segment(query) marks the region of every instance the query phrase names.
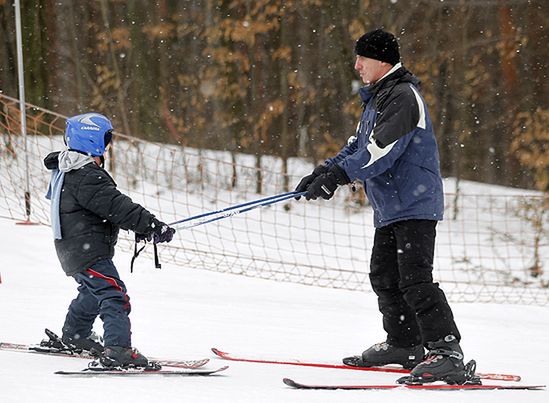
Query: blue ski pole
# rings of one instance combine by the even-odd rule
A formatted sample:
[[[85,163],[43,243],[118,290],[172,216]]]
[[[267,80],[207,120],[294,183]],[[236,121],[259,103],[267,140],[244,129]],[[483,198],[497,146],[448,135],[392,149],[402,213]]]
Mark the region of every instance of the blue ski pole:
[[[169,224],[170,226],[174,226],[182,224],[186,222],[191,222],[196,220],[203,219],[197,222],[191,223],[191,225],[183,226],[183,229],[187,229],[226,218],[261,207],[266,206],[298,196],[303,196],[306,192],[299,193],[294,191],[272,196],[257,200],[235,205],[222,209],[211,212],[209,212],[186,218]],[[216,216],[212,218],[207,217]]]

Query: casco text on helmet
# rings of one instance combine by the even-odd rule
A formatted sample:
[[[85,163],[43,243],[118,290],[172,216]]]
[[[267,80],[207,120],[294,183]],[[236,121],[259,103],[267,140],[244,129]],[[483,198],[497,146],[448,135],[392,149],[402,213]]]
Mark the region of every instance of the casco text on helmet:
[[[112,133],[113,127],[111,121],[103,115],[96,113],[86,113],[68,118],[66,123],[65,140],[69,150],[78,151],[96,157],[102,156],[112,137]]]

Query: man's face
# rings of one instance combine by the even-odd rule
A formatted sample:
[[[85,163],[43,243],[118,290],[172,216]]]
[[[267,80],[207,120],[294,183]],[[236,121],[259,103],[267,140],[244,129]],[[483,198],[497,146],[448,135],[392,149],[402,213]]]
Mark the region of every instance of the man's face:
[[[363,82],[368,85],[374,83],[382,77],[388,69],[387,68],[388,64],[377,60],[358,55],[357,54],[354,68],[359,74]]]

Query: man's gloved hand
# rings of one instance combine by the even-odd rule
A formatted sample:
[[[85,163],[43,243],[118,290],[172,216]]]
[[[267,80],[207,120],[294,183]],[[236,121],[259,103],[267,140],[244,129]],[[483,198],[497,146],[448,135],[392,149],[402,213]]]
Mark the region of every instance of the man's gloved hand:
[[[328,172],[320,175],[308,186],[305,196],[306,200],[315,200],[319,197],[328,200],[332,198],[338,186],[347,184],[351,182],[348,176],[344,170],[336,164],[334,164],[329,168]]]
[[[175,234],[176,230],[170,227],[166,224],[154,218],[151,226],[147,232],[148,233],[140,234],[136,233],[135,236],[136,242],[145,241],[153,241],[154,244],[165,242],[169,242],[173,239],[173,235]]]
[[[308,190],[308,188],[313,182],[317,177],[328,172],[329,170],[328,166],[324,165],[319,165],[314,169],[312,173],[302,178],[299,183],[295,189],[296,192],[301,193]],[[301,196],[298,196],[294,199],[299,200]]]

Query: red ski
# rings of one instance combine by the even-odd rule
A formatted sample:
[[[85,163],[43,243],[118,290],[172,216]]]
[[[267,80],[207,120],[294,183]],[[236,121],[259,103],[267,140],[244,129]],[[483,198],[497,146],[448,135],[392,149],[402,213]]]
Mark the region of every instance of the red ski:
[[[313,367],[336,369],[382,372],[407,374],[411,371],[395,366],[371,367],[356,367],[338,364],[333,364],[305,362],[295,360],[291,361],[286,361],[262,359],[257,359],[234,357],[230,353],[224,352],[216,348],[212,348],[213,353],[223,359],[234,361],[270,364],[291,365]],[[507,381],[520,381],[521,377],[517,375],[486,373],[476,373],[476,375],[483,379]]]
[[[454,390],[537,390],[544,389],[546,385],[497,385],[469,384],[459,385],[437,384],[406,385],[392,384],[387,384],[377,385],[373,384],[359,385],[331,385],[325,384],[315,385],[298,383],[288,378],[284,378],[283,381],[287,386],[298,389],[310,389],[333,390],[339,389],[348,390],[365,390],[408,389],[431,390],[443,391]]]

